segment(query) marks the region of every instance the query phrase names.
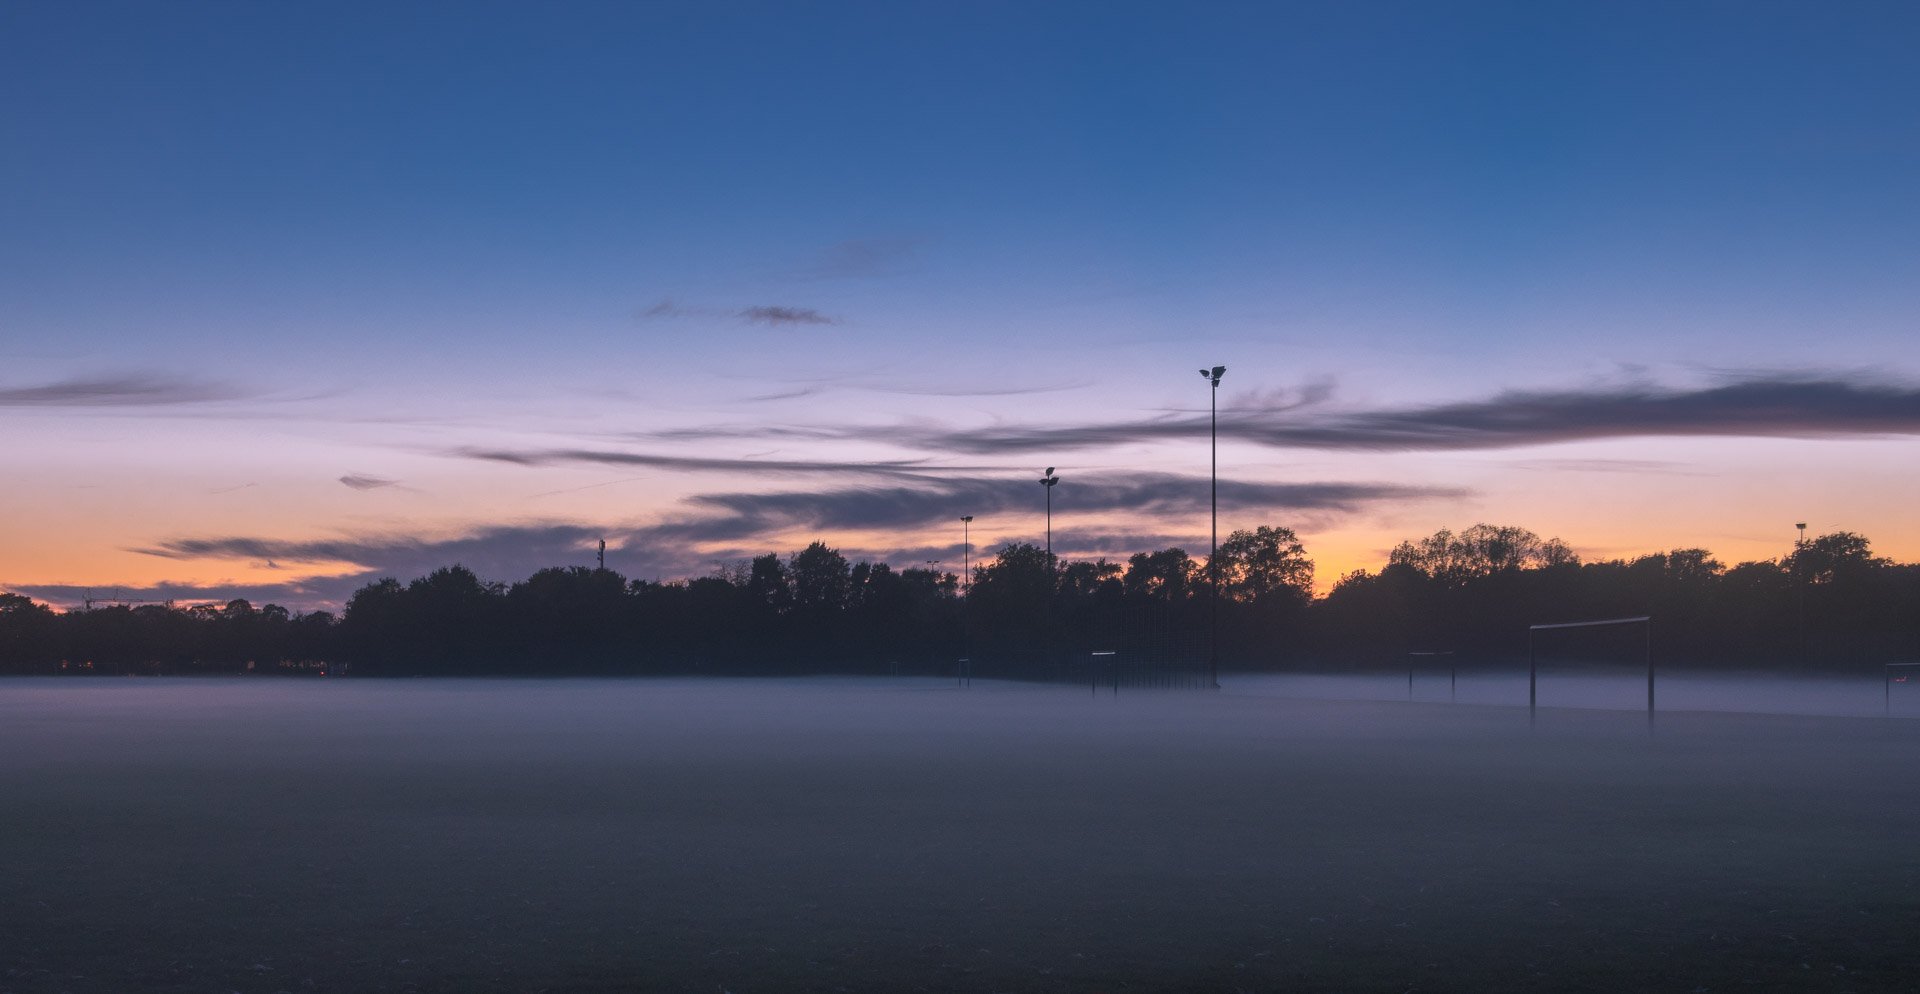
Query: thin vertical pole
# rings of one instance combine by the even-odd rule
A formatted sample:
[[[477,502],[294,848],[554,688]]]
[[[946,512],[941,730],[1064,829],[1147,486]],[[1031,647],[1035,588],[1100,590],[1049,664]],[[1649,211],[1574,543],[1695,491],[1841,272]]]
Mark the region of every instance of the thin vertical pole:
[[[1211,615],[1210,628],[1210,676],[1213,687],[1218,689],[1218,600],[1219,584],[1217,554],[1218,549],[1217,532],[1217,400],[1218,377],[1211,380],[1210,394],[1211,519],[1211,550],[1209,559]]]
[[[1408,672],[1407,690],[1408,700],[1413,701],[1414,664],[1410,656]]]
[[[971,635],[970,570],[970,523],[972,516],[963,516],[963,598],[962,602],[963,622],[963,650],[970,654],[963,661],[970,671]],[[970,672],[961,681],[962,686],[970,685]]]
[[[1883,697],[1884,717],[1890,717],[1890,702],[1891,666],[1883,668]]]
[[[1457,696],[1457,664],[1450,663],[1450,703],[1455,703]]]
[[[1799,535],[1796,541],[1796,550],[1793,573],[1796,581],[1799,647],[1802,664],[1806,663],[1810,655],[1810,647],[1807,639],[1805,606],[1806,580],[1803,561],[1806,544],[1804,524],[1798,524]]]
[[[1644,622],[1646,635],[1645,640],[1645,648],[1647,664],[1647,708],[1649,725],[1653,722],[1655,710],[1655,673],[1653,657],[1651,651],[1651,620]]]
[[[1537,667],[1533,633],[1530,628],[1528,638],[1529,670],[1529,714],[1530,724],[1534,723],[1537,697]]]

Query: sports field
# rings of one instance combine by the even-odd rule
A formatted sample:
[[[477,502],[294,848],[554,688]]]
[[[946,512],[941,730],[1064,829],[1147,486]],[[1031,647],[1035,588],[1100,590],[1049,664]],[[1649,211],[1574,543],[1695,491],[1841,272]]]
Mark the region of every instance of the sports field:
[[[1415,990],[1900,991],[1920,988],[1920,721],[1678,712],[1661,715],[1655,732],[1634,712],[1543,709],[1531,729],[1524,708],[1164,692],[1097,697],[1072,689],[910,680],[682,681],[372,681],[72,679],[0,681],[0,991],[824,991]]]

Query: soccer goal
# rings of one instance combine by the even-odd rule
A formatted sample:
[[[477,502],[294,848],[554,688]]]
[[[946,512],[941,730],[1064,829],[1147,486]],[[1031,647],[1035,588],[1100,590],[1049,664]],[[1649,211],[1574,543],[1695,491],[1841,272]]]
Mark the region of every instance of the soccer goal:
[[[1413,651],[1408,653],[1409,660],[1408,665],[1407,694],[1409,702],[1414,699],[1415,669],[1423,664],[1432,665],[1444,662],[1449,671],[1449,702],[1455,702],[1457,692],[1457,669],[1452,651]]]
[[[1896,684],[1907,685],[1920,683],[1920,662],[1897,662],[1884,665],[1884,716],[1892,717],[1892,697]],[[1902,696],[1912,697],[1910,692]]]
[[[1529,676],[1529,716],[1531,721],[1535,715],[1537,700],[1538,656],[1536,648],[1536,634],[1543,631],[1634,625],[1644,625],[1644,649],[1647,678],[1646,712],[1651,723],[1655,709],[1655,671],[1651,643],[1651,616],[1638,616],[1591,621],[1530,625],[1528,637]]]

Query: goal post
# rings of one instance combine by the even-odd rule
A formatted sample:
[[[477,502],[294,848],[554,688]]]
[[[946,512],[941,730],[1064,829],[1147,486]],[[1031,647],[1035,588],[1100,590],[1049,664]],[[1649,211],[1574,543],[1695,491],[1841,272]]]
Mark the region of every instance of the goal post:
[[[1647,671],[1647,720],[1652,721],[1655,710],[1655,672],[1651,646],[1651,616],[1632,617],[1576,622],[1530,625],[1528,635],[1529,677],[1529,714],[1530,720],[1534,717],[1537,701],[1537,657],[1534,634],[1540,631],[1639,624],[1645,626],[1645,639],[1644,646]]]
[[[1457,694],[1457,667],[1453,660],[1454,651],[1409,651],[1408,656],[1408,700],[1413,701],[1415,667],[1423,660],[1444,657],[1449,664],[1450,687],[1449,702],[1455,701]]]
[[[1892,685],[1896,682],[1909,682],[1911,674],[1920,673],[1920,661],[1914,662],[1895,662],[1885,664],[1883,672],[1884,716],[1891,717],[1891,699]],[[1895,675],[1895,670],[1901,670],[1900,676]]]

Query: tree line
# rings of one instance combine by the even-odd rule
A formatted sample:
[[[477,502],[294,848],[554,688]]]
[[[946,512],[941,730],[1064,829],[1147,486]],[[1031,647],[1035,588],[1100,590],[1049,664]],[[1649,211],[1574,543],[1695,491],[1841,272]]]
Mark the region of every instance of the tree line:
[[[1411,650],[1495,660],[1524,653],[1527,624],[1646,614],[1655,616],[1657,651],[1670,661],[1704,665],[1865,667],[1920,655],[1920,567],[1875,556],[1866,538],[1844,531],[1805,541],[1781,558],[1724,565],[1704,549],[1680,549],[1632,558],[1584,562],[1563,542],[1521,528],[1483,525],[1400,543],[1380,570],[1351,572],[1314,597],[1314,564],[1291,529],[1267,526],[1232,533],[1218,550],[1218,602],[1209,562],[1175,547],[1118,560],[1065,560],[1028,544],[1009,544],[965,578],[935,569],[850,561],[820,541],[786,557],[768,553],[684,582],[632,581],[607,568],[554,567],[512,584],[491,582],[456,564],[411,580],[382,579],[356,590],[338,617],[323,610],[298,615],[276,605],[122,606],[58,612],[18,594],[0,594],[0,671],[15,673],[351,673],[369,675],[608,674],[883,672],[948,672],[956,657],[972,657],[983,676],[1036,674],[1060,659],[1103,649],[1190,666],[1217,649],[1223,665],[1237,668],[1399,666]]]

